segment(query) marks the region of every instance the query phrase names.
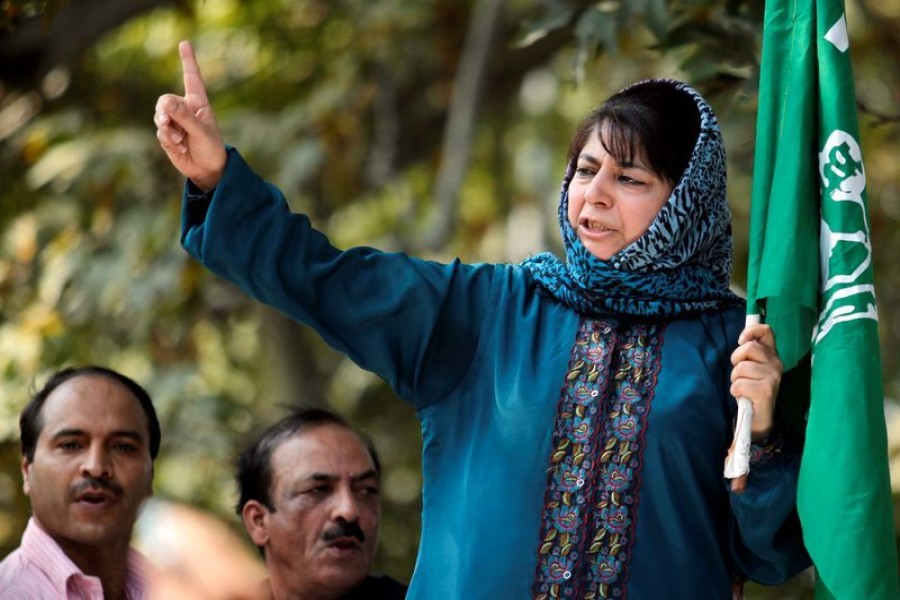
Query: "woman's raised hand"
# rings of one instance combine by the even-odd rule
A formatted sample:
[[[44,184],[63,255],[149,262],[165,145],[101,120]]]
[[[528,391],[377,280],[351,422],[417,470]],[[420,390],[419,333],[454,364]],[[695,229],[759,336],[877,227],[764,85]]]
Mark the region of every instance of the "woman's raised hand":
[[[752,437],[758,439],[768,434],[772,430],[775,402],[781,382],[783,367],[776,348],[774,333],[770,326],[762,324],[747,325],[738,339],[739,346],[732,354],[731,394],[736,398],[741,397],[749,398],[753,405],[753,418],[751,428]]]
[[[215,188],[222,176],[226,161],[226,152],[222,136],[207,96],[205,86],[190,42],[183,41],[178,45],[183,69],[184,97],[166,93],[158,98],[153,119],[157,128],[157,139],[174,167],[203,191]]]

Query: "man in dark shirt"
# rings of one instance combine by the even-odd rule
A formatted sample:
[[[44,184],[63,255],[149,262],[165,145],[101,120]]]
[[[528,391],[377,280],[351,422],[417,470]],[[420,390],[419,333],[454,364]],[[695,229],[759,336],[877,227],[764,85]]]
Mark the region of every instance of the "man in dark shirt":
[[[405,598],[406,587],[387,577],[370,575],[377,544],[381,511],[379,494],[380,464],[374,446],[338,415],[321,409],[305,409],[288,416],[267,429],[256,443],[243,452],[239,460],[237,476],[241,497],[236,507],[252,540],[261,549],[269,574],[268,584],[273,600],[296,598],[315,600],[357,599],[390,600]]]

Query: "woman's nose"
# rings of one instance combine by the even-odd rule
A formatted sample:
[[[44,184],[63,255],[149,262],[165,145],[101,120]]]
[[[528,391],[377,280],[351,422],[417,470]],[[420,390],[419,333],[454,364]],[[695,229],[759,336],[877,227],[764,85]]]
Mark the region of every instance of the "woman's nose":
[[[610,174],[601,167],[595,174],[586,187],[584,196],[586,202],[593,204],[599,204],[607,206],[611,204],[612,198],[609,192]]]

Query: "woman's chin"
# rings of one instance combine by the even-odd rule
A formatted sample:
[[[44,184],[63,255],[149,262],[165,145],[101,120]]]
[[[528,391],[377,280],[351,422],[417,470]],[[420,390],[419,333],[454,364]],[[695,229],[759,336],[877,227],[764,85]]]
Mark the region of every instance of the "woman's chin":
[[[622,249],[622,246],[614,246],[608,243],[598,243],[592,240],[586,240],[582,238],[581,241],[583,246],[596,258],[605,262]]]

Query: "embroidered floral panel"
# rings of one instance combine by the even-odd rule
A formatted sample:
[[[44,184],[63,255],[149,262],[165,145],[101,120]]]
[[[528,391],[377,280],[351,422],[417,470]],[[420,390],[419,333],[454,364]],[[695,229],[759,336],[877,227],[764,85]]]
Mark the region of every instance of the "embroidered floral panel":
[[[628,564],[634,540],[644,442],[648,417],[660,367],[662,325],[649,323],[622,323],[614,319],[584,319],[577,335],[559,405],[548,473],[548,487],[545,497],[538,565],[533,594],[535,599],[571,598],[588,599],[625,598]]]

